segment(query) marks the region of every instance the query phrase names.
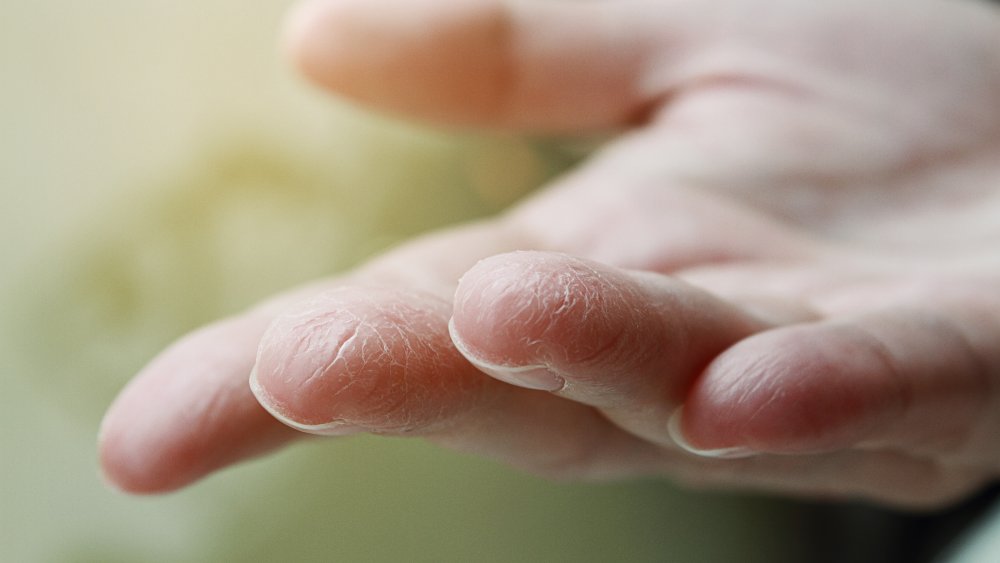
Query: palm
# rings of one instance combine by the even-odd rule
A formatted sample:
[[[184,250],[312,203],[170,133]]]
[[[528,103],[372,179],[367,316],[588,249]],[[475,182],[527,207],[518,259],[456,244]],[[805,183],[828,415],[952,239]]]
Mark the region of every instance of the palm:
[[[632,265],[650,267],[677,250],[678,241],[701,246],[707,260],[745,246],[781,241],[777,252],[801,250],[805,241],[855,254],[884,252],[955,256],[954,245],[986,251],[1000,228],[995,218],[1000,199],[1000,114],[995,107],[1000,95],[998,41],[986,28],[981,36],[958,24],[940,27],[930,39],[919,32],[935,14],[894,12],[895,25],[887,30],[885,20],[845,16],[844,9],[830,8],[804,23],[795,17],[760,23],[748,19],[749,38],[706,49],[678,77],[665,71],[663,102],[649,109],[653,123],[606,150],[603,160],[572,180],[573,190],[590,192],[594,213],[576,213],[584,224],[612,209],[626,231],[634,229],[636,216],[646,220],[649,236],[672,250],[648,249],[650,256]],[[590,225],[580,224],[565,239],[597,238]],[[752,34],[754,27],[768,27],[768,36]],[[565,205],[558,194],[549,195],[553,206]],[[746,242],[748,228],[761,239]],[[682,223],[672,227],[664,216]]]

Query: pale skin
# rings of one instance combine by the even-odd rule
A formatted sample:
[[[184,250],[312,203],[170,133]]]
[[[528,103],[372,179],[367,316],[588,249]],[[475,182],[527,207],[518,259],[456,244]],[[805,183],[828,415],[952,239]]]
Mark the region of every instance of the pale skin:
[[[560,134],[624,131],[580,167],[498,217],[420,237],[340,277],[292,291],[184,337],[151,362],[119,396],[102,425],[99,456],[110,483],[140,494],[175,490],[223,467],[313,434],[368,433],[415,436],[554,478],[599,479],[656,474],[694,485],[762,489],[790,495],[858,498],[911,507],[935,507],[973,492],[1000,473],[1000,15],[988,4],[926,0],[822,3],[790,0],[656,0],[517,2],[494,0],[320,0],[300,7],[289,26],[287,48],[304,75],[332,93],[388,113],[442,125]]]

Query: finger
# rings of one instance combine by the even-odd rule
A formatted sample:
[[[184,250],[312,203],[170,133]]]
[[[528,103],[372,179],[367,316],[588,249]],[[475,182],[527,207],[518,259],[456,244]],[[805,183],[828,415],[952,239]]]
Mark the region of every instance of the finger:
[[[363,432],[393,435],[424,436],[456,449],[472,452],[540,473],[591,477],[628,474],[649,467],[659,456],[654,447],[630,436],[587,407],[547,395],[534,393],[495,381],[472,367],[453,347],[446,328],[451,304],[437,296],[407,289],[347,285],[324,293],[294,307],[274,321],[262,338],[251,386],[260,403],[280,421],[303,432],[339,436]]]
[[[616,126],[632,122],[659,93],[645,90],[641,78],[650,53],[649,38],[663,33],[610,2],[507,2],[496,0],[464,0],[457,2],[394,0],[321,0],[303,4],[291,18],[286,41],[295,61],[306,75],[328,90],[379,109],[443,123],[484,125],[544,131],[575,131]]]
[[[741,339],[767,327],[763,321],[738,308],[683,283],[663,276],[623,271],[561,254],[524,252],[491,257],[464,274],[455,293],[455,308],[451,324],[452,341],[473,364],[494,377],[524,387],[543,390],[601,409],[604,414],[633,433],[658,443],[670,443],[666,423],[696,375],[714,356]]]
[[[249,315],[217,323],[202,329],[177,342],[151,362],[118,396],[102,422],[99,440],[100,463],[108,482],[123,490],[134,493],[158,493],[180,488],[217,469],[277,448],[301,435],[274,420],[255,400],[246,384],[246,377],[253,363],[253,351],[270,318]]]
[[[871,498],[906,505],[927,506],[953,499],[982,482],[983,473],[960,470],[942,471],[938,463],[889,452],[850,451],[818,456],[762,456],[741,460],[697,459],[647,444],[607,423],[607,411],[599,413],[583,404],[492,381],[476,371],[451,347],[443,325],[449,308],[438,296],[397,289],[348,286],[329,292],[297,307],[272,324],[262,343],[257,386],[262,402],[288,423],[309,432],[339,435],[363,430],[392,435],[425,436],[439,443],[550,476],[600,478],[659,473],[679,475],[686,480],[730,487],[748,487],[810,495]],[[632,405],[620,411],[644,411],[642,404]],[[661,416],[659,427],[661,440],[666,422]]]
[[[109,483],[131,493],[156,493],[178,489],[220,468],[279,447],[304,435],[280,423],[262,407],[246,384],[265,330],[285,310],[350,282],[344,277],[295,290],[271,299],[247,314],[202,329],[183,338],[160,355],[133,380],[109,408],[99,437],[101,465]],[[556,405],[541,404],[535,396],[520,400],[510,396],[506,400],[484,401],[465,425],[479,428],[478,433],[441,430],[433,439],[458,449],[472,451],[538,472],[553,473],[559,468],[596,476],[633,470],[652,463],[648,446],[620,432],[590,410],[564,401]],[[504,250],[512,242],[503,230],[485,223],[427,236],[369,263],[350,278],[355,283],[379,285],[384,289],[401,285],[421,287],[418,304],[431,296],[451,293],[448,280],[457,278],[478,256]],[[401,422],[400,414],[383,405],[385,417],[374,420],[369,429],[391,433],[392,421]],[[407,379],[397,381],[382,375],[381,381],[389,383],[399,402],[413,406],[416,397],[404,393]],[[435,372],[416,377],[424,391],[442,377]],[[556,419],[570,421],[569,427],[579,429],[573,436],[557,436],[560,425]],[[411,431],[429,433],[436,419],[428,412],[424,429],[416,424]],[[489,394],[507,398],[513,388],[502,384]],[[437,333],[446,333],[447,315],[437,318]],[[481,421],[493,421],[495,427],[509,429],[490,435],[490,425]],[[460,369],[485,379],[462,360]],[[457,405],[445,402],[452,417],[455,421]],[[532,419],[539,428],[528,432]],[[434,366],[434,361],[425,359],[424,367]],[[431,400],[432,408],[445,408]],[[409,342],[407,332],[399,342]]]
[[[667,442],[671,384],[681,388],[727,342],[764,325],[732,306],[718,303],[681,284],[664,283],[660,276],[630,275],[593,265],[551,254],[519,253],[486,260],[464,276],[456,296],[460,302],[474,276],[494,288],[529,279],[524,285],[537,288],[550,278],[541,266],[553,266],[568,283],[557,286],[547,308],[503,299],[485,303],[482,311],[502,319],[500,329],[488,331],[486,346],[511,352],[524,351],[533,359],[541,355],[569,371],[559,397],[483,379],[446,341],[440,325],[448,308],[442,303],[433,306],[438,323],[422,321],[422,314],[382,297],[379,308],[416,321],[420,329],[407,330],[406,323],[394,318],[392,329],[376,338],[380,348],[398,346],[410,352],[428,349],[428,340],[437,342],[439,353],[426,358],[429,368],[398,353],[394,356],[409,373],[393,377],[411,382],[402,402],[390,401],[399,419],[380,411],[384,393],[397,393],[377,375],[388,372],[369,356],[353,368],[341,360],[316,359],[332,382],[333,390],[311,390],[289,383],[304,402],[294,409],[303,413],[324,412],[322,416],[309,420],[309,431],[327,431],[318,421],[334,419],[333,432],[346,423],[393,434],[428,435],[437,442],[549,476],[599,478],[655,474],[680,476],[685,482],[841,498],[866,498],[910,506],[931,506],[957,498],[982,482],[982,472],[943,469],[935,462],[889,452],[840,452],[819,456],[763,456],[740,460],[700,459],[652,445]],[[477,382],[477,392],[458,400],[443,391],[424,393],[414,388],[442,377],[454,378],[457,382],[443,387],[456,390],[467,377]],[[319,306],[337,317],[359,309],[342,295]],[[285,349],[289,341],[318,341],[297,329],[280,329]],[[652,442],[642,442],[607,423],[607,418]],[[351,357],[333,345],[327,347],[326,357]],[[450,333],[457,334],[463,317],[456,309]],[[378,312],[365,322],[377,327],[386,325]],[[545,292],[535,292],[527,301],[547,302]],[[374,389],[350,387],[357,380],[372,382]],[[303,376],[317,372],[310,366],[294,368]],[[635,341],[620,336],[623,327],[634,331]],[[348,405],[339,405],[342,395],[355,393],[362,397],[347,397]],[[565,295],[575,295],[578,307],[566,302]],[[527,331],[511,327],[526,319]],[[628,313],[658,311],[646,318]],[[316,319],[316,309],[309,307],[305,316]],[[368,377],[354,370],[375,369]],[[523,370],[525,357],[513,361]],[[531,330],[544,324],[543,335]],[[411,296],[404,301],[411,305],[419,300]],[[289,327],[302,327],[302,322],[289,322]],[[295,365],[279,357],[281,366]],[[601,406],[599,413],[585,404]],[[338,344],[343,337],[328,338]]]
[[[924,291],[923,300],[889,306],[879,311],[807,325],[789,327],[750,337],[717,357],[693,387],[687,399],[678,430],[694,450],[708,451],[796,453],[839,450],[844,448],[895,449],[960,464],[995,466],[999,453],[994,441],[998,421],[996,384],[1000,368],[1000,358],[995,343],[1000,334],[996,313],[1000,308],[986,285],[969,291],[951,284]]]
[[[303,435],[274,420],[260,405],[246,384],[265,328],[287,307],[345,282],[341,279],[313,284],[270,299],[249,312],[187,335],[158,356],[131,381],[108,409],[99,436],[100,463],[109,484],[133,493],[156,493],[178,489],[220,468],[279,447]],[[454,229],[447,233],[427,236],[393,251],[353,275],[370,283],[395,284],[406,282],[429,291],[442,291],[450,296],[453,280],[481,254],[505,250],[512,244],[503,230],[487,223]]]
[[[441,408],[457,409],[484,393],[485,379],[465,377],[457,361],[448,361],[451,352],[442,334],[443,318],[447,318],[448,304],[433,295],[410,290],[350,285],[329,290],[295,306],[273,321],[261,340],[250,384],[259,401],[278,419],[300,430],[325,435],[352,433],[358,431],[407,432],[439,422]],[[413,373],[423,374],[423,378],[415,381]]]

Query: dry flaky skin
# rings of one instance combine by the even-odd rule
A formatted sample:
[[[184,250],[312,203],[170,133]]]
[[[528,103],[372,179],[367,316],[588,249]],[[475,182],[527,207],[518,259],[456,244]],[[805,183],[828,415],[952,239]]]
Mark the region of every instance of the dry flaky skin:
[[[127,491],[170,491],[216,468],[291,440],[295,434],[269,415],[250,395],[290,426],[312,433],[370,432],[419,436],[554,477],[602,478],[656,473],[699,484],[765,488],[788,493],[858,496],[918,507],[953,501],[996,476],[1000,321],[1000,18],[994,8],[969,2],[852,2],[824,5],[786,0],[541,3],[322,0],[302,9],[292,24],[290,48],[305,73],[325,88],[376,108],[438,122],[544,132],[587,132],[602,128],[633,127],[572,173],[495,220],[427,235],[374,260],[347,276],[298,290],[181,341],[150,364],[111,407],[102,432],[102,461],[109,478]]]

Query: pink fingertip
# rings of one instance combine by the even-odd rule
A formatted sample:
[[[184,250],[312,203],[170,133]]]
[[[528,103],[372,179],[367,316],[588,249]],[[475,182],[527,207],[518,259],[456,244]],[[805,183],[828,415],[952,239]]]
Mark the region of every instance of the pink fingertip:
[[[360,427],[338,419],[329,422],[317,424],[308,424],[295,420],[283,412],[271,396],[260,383],[257,377],[256,365],[251,371],[249,382],[251,391],[262,407],[273,417],[280,422],[294,429],[305,433],[324,436],[345,436],[359,433],[365,431]]]
[[[723,459],[737,459],[751,457],[757,453],[746,447],[739,446],[711,449],[704,449],[693,447],[682,432],[683,405],[673,413],[668,421],[667,429],[669,435],[676,445],[686,451],[700,457]]]
[[[453,344],[460,353],[479,370],[501,381],[517,386],[529,389],[553,392],[561,390],[566,384],[565,379],[543,364],[535,364],[520,366],[498,364],[484,360],[469,347],[459,335],[455,326],[454,319],[451,319],[448,324],[449,333]]]

